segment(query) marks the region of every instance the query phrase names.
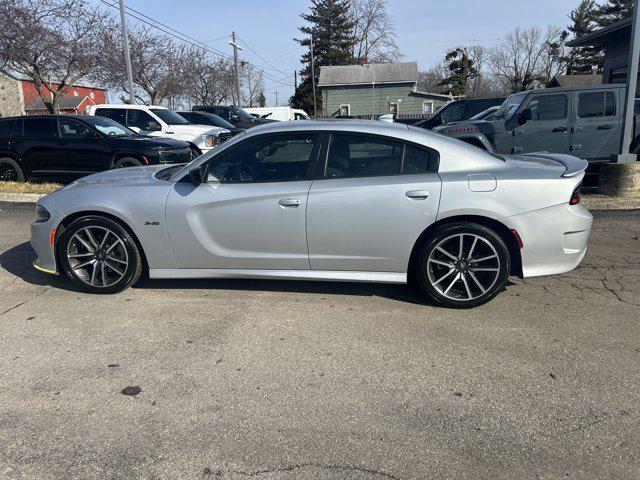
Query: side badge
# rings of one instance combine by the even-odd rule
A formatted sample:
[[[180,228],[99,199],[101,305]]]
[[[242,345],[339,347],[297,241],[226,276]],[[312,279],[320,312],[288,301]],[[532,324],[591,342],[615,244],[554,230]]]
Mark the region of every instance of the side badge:
[[[147,226],[158,226],[159,224],[159,222],[157,221],[145,221],[144,225]]]

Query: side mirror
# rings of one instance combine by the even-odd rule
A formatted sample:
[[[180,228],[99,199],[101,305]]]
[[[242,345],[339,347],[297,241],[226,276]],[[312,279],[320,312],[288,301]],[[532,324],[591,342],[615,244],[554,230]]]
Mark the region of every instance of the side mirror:
[[[159,131],[161,130],[161,126],[156,122],[152,121],[150,121],[146,124],[145,129],[145,130],[152,131]]]
[[[199,185],[206,182],[204,180],[205,166],[203,165],[199,165],[194,167],[189,170],[189,176],[193,183],[197,185]]]
[[[523,125],[528,121],[532,120],[532,113],[531,109],[527,108],[520,112],[518,116],[517,121],[518,125]]]

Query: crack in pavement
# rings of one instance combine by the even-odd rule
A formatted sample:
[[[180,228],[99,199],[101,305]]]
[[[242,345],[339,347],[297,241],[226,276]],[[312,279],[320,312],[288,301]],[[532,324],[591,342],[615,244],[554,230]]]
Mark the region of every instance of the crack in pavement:
[[[231,470],[232,474],[241,475],[247,477],[255,477],[280,472],[291,472],[305,468],[316,468],[320,469],[347,472],[351,472],[355,471],[369,475],[374,475],[393,480],[400,480],[400,478],[386,472],[366,467],[362,467],[353,465],[343,465],[308,463],[303,463],[301,464],[295,464],[253,471]]]
[[[30,298],[19,303],[7,309],[0,313],[0,317],[24,305],[37,298],[43,294],[51,288],[52,287],[46,287],[34,295]]]

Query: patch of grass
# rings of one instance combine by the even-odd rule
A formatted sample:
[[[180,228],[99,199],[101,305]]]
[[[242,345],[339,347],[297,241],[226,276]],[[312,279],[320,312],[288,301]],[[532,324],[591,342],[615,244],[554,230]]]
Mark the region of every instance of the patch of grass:
[[[40,183],[18,182],[0,182],[0,193],[25,193],[48,194],[62,187],[63,185],[56,183]]]

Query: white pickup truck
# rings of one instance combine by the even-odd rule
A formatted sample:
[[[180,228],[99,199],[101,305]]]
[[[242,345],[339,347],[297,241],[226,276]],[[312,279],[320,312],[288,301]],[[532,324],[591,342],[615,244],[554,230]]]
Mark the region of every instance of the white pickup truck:
[[[228,129],[206,125],[197,125],[191,124],[178,114],[165,107],[159,106],[133,105],[127,104],[100,104],[89,107],[89,115],[103,116],[111,119],[143,135],[170,138],[189,142],[194,158],[214,148],[233,136]]]
[[[305,111],[300,109],[294,109],[290,107],[252,107],[243,109],[248,113],[259,116],[257,117],[272,120],[282,121],[303,120],[307,120],[310,118]]]

